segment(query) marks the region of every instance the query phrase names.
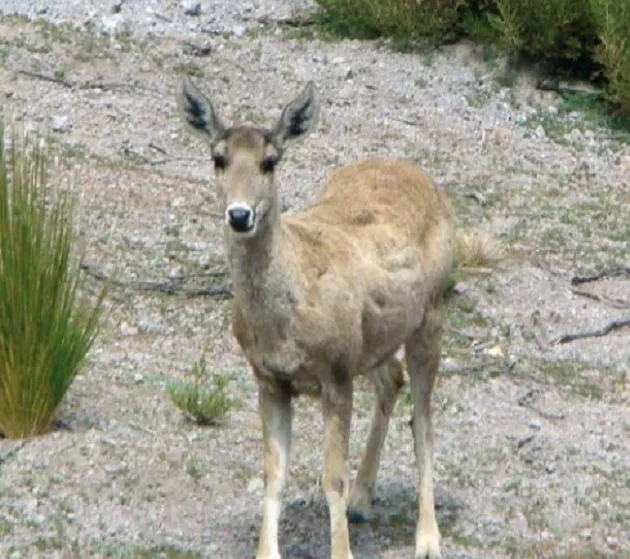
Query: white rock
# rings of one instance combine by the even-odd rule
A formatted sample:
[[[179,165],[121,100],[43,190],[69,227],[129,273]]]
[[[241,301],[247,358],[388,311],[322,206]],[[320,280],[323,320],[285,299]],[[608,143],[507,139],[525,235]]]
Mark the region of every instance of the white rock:
[[[67,133],[71,130],[72,126],[69,121],[68,117],[58,117],[54,118],[52,123],[51,128],[53,132],[62,133]]]
[[[246,31],[245,26],[238,24],[233,26],[231,32],[234,36],[239,37],[243,36],[245,32]]]

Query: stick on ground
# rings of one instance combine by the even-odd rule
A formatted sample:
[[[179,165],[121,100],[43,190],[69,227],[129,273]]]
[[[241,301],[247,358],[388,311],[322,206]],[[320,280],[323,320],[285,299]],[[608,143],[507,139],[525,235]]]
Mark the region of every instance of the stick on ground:
[[[627,317],[618,319],[611,322],[600,329],[575,333],[564,334],[560,336],[553,341],[553,344],[562,344],[574,341],[580,339],[605,336],[606,335],[613,331],[621,328],[630,326],[630,317]]]

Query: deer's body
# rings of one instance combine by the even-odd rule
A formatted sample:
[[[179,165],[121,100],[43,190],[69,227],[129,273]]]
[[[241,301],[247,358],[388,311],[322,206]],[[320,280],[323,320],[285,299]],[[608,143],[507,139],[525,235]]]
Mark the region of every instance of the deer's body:
[[[321,394],[325,425],[323,486],[330,512],[332,559],[351,559],[347,517],[364,520],[369,514],[382,445],[403,378],[395,353],[404,344],[414,406],[412,425],[418,469],[419,519],[416,534],[416,558],[440,559],[438,526],[435,519],[432,479],[432,438],[430,399],[440,355],[441,314],[440,307],[444,285],[453,265],[454,232],[450,206],[443,193],[414,164],[392,159],[372,159],[343,167],[332,175],[320,203],[296,215],[281,217],[272,171],[283,153],[285,142],[308,132],[316,123],[319,105],[316,91],[312,83],[285,108],[274,130],[224,126],[209,101],[187,79],[180,88],[179,104],[188,123],[209,138],[217,172],[219,193],[226,212],[226,244],[234,291],[233,330],[258,379],[265,478],[264,515],[256,559],[280,559],[278,532],[282,493],[288,469],[292,417],[291,398],[298,393]],[[363,373],[373,380],[376,393],[372,426],[353,490],[349,492],[347,469],[353,378]]]
[[[453,229],[448,202],[430,179],[409,163],[391,159],[373,159],[344,167],[333,175],[320,203],[296,215],[281,218],[276,227],[244,247],[233,247],[229,254],[234,276],[234,333],[261,382],[290,381],[293,393],[319,392],[322,384],[332,383],[331,375],[342,376],[364,374],[387,361],[422,323],[427,305],[439,297],[452,266]]]

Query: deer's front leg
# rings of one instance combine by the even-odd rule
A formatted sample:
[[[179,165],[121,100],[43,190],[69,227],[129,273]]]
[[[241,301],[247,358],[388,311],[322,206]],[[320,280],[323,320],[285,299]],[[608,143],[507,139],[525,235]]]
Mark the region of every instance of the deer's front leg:
[[[348,483],[347,466],[350,427],[352,408],[352,381],[349,377],[324,387],[322,399],[325,429],[324,444],[324,469],[322,483],[328,505],[330,517],[331,543],[331,558],[336,559],[354,559],[350,548],[348,524],[346,512],[349,485]]]
[[[265,483],[263,509],[263,520],[256,559],[281,559],[278,541],[278,532],[279,520],[282,506],[281,499],[287,476],[290,451],[292,410],[291,405],[291,396],[287,386],[280,385],[269,387],[262,384],[259,388],[259,410],[262,423],[264,463],[264,479]]]

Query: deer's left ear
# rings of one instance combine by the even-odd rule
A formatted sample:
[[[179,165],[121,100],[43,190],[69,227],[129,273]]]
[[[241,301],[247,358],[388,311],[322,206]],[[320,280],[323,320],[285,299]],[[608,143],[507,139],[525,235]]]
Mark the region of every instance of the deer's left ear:
[[[286,142],[306,135],[315,128],[318,120],[320,105],[319,94],[313,81],[310,81],[299,95],[285,106],[279,119],[272,132],[272,137],[275,144],[282,148]]]

